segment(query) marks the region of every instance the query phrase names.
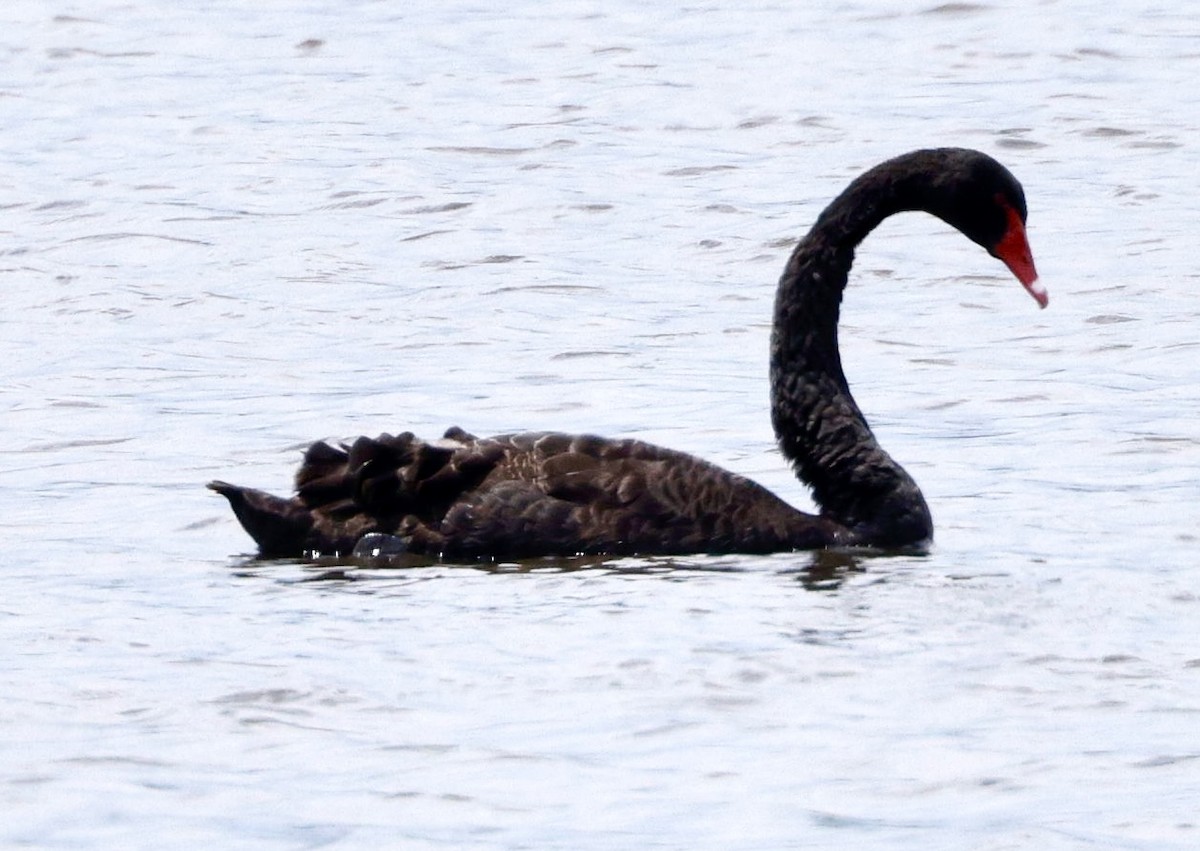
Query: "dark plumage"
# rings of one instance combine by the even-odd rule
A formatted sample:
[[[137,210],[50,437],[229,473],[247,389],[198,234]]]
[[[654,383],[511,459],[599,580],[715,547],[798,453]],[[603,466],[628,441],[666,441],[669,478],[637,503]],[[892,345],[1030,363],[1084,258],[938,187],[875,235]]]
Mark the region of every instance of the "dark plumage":
[[[431,556],[501,558],[586,554],[760,553],[841,545],[892,547],[921,544],[932,536],[932,521],[925,500],[912,478],[879,446],[852,397],[842,369],[836,336],[840,303],[857,244],[887,216],[911,209],[935,214],[1003,261],[1043,307],[1046,303],[1025,238],[1026,206],[1022,187],[1005,168],[985,154],[960,148],[915,151],[877,166],[857,179],[827,207],[791,255],[777,291],[770,363],[773,423],[781,448],[822,509],[819,517],[799,512],[756,483],[686,454],[637,441],[551,433],[525,433],[479,438],[452,427],[440,441],[426,442],[409,433],[357,439],[352,445],[312,444],[296,476],[296,495],[287,499],[218,481],[208,486],[228,498],[236,515],[265,556],[350,553],[365,534],[382,533],[400,550]]]

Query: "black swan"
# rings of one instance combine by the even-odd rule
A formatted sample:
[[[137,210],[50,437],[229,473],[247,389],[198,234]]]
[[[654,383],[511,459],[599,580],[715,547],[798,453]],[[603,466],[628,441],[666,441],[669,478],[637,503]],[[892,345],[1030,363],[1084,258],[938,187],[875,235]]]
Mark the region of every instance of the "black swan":
[[[772,422],[782,451],[821,508],[818,516],[798,511],[758,484],[689,455],[635,440],[536,432],[478,438],[454,426],[439,441],[424,441],[408,433],[359,438],[350,445],[312,444],[296,476],[296,495],[287,499],[216,480],[208,487],[225,496],[264,556],[349,555],[364,536],[388,542],[389,550],[435,557],[496,558],[614,554],[762,553],[840,546],[902,547],[925,544],[932,536],[931,512],[914,480],[880,447],[851,394],[841,366],[837,333],[840,303],[857,244],[886,217],[902,211],[922,210],[941,218],[1003,262],[1043,308],[1049,297],[1038,281],[1025,230],[1026,204],[1021,184],[1002,165],[978,151],[950,148],[915,151],[880,164],[857,178],[825,209],[792,254],[778,285],[770,350]]]

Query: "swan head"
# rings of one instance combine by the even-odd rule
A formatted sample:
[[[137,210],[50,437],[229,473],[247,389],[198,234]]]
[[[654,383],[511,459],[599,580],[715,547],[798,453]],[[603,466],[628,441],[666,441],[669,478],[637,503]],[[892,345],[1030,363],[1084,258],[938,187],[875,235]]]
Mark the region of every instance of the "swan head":
[[[1026,232],[1027,208],[1023,188],[1014,176],[1000,163],[983,153],[965,149],[945,149],[943,165],[932,182],[928,199],[929,210],[985,249],[992,256],[1002,261],[1043,309],[1048,303],[1048,291],[1039,281]]]

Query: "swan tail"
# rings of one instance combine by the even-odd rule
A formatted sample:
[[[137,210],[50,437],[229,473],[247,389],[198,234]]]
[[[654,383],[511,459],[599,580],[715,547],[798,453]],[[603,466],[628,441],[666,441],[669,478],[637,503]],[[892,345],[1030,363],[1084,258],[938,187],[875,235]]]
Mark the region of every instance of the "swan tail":
[[[211,482],[208,487],[226,497],[239,521],[258,545],[261,556],[350,555],[359,540],[369,534],[396,535],[411,553],[442,551],[447,545],[439,530],[449,509],[468,495],[489,475],[505,455],[503,446],[480,440],[460,429],[452,427],[440,441],[422,441],[409,432],[358,438],[349,444],[314,443],[307,449],[295,479],[296,495],[289,499],[219,481]]]
[[[257,544],[261,555],[269,557],[297,556],[301,555],[313,524],[310,512],[295,499],[286,499],[258,490],[242,487],[218,480],[208,483],[208,488],[226,497],[235,515],[245,530]]]

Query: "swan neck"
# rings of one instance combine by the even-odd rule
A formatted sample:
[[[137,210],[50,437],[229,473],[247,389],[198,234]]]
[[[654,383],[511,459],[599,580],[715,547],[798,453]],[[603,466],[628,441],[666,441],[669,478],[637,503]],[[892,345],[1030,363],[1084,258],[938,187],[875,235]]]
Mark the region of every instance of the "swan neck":
[[[782,451],[793,465],[799,478],[810,486],[823,515],[849,528],[854,542],[866,545],[900,545],[925,541],[932,535],[932,521],[925,501],[913,478],[881,448],[851,393],[843,371],[838,343],[840,305],[857,245],[881,220],[905,207],[896,202],[897,194],[886,186],[873,186],[859,179],[826,209],[792,254],[777,290],[771,350],[772,422]]]

